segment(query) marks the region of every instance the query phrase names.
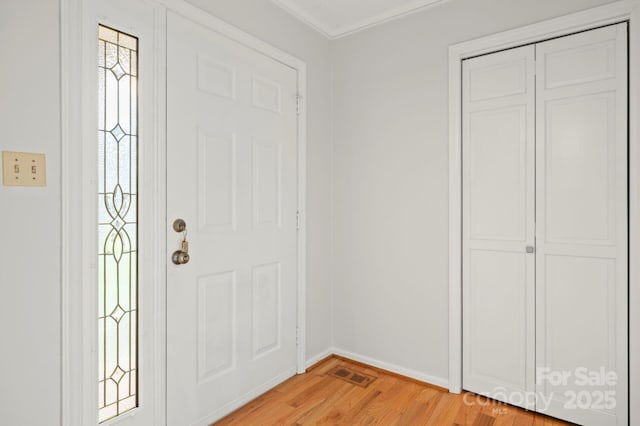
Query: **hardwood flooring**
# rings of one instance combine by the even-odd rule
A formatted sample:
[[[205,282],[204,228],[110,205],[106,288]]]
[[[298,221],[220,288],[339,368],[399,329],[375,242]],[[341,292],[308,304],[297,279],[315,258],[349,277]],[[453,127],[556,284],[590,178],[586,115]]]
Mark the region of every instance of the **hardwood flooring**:
[[[493,402],[483,398],[478,399],[474,394],[450,394],[446,390],[338,357],[330,357],[313,366],[306,374],[295,376],[219,421],[215,426],[234,425],[376,425],[494,426],[559,426],[567,423],[511,406]],[[338,365],[362,374],[377,377],[366,388],[327,374]]]

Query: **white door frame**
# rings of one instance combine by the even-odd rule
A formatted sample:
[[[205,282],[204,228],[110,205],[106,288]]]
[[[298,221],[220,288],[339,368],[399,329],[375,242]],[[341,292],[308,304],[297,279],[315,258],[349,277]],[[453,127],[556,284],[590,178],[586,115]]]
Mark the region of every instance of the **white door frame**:
[[[61,28],[61,118],[62,206],[61,217],[61,424],[67,426],[83,426],[91,424],[97,417],[97,385],[94,393],[91,388],[91,378],[97,366],[96,344],[97,328],[92,326],[97,315],[95,292],[86,288],[98,288],[95,274],[96,210],[94,205],[97,169],[95,150],[83,142],[94,140],[97,114],[95,69],[97,50],[97,0],[61,0],[60,24]],[[157,212],[151,225],[155,231],[154,252],[149,255],[156,287],[153,291],[152,302],[154,329],[145,331],[153,334],[155,389],[146,389],[154,402],[155,424],[166,424],[166,264],[169,260],[166,248],[166,92],[166,14],[168,10],[175,12],[296,70],[299,96],[298,133],[298,210],[299,218],[297,268],[297,374],[306,372],[306,221],[307,71],[305,62],[260,40],[182,0],[141,0],[155,7],[154,53],[158,71],[154,78],[153,96],[157,99],[153,125],[155,146],[145,154],[150,158],[148,176],[155,176],[151,197]]]
[[[463,59],[508,48],[515,47],[623,21],[629,21],[629,195],[629,266],[629,352],[636,356],[630,356],[629,377],[630,388],[629,392],[630,424],[640,421],[640,316],[640,118],[640,53],[637,49],[640,45],[640,0],[622,0],[610,4],[470,41],[454,45],[449,48],[449,391],[455,393],[462,392],[462,180],[462,99],[462,84],[461,63]]]

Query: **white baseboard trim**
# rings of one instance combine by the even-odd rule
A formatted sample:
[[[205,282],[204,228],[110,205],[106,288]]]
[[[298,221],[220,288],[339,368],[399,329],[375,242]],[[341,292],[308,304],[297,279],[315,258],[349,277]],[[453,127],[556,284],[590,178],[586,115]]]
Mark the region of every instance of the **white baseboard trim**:
[[[345,350],[333,347],[323,351],[306,360],[306,366],[307,368],[332,355],[336,355],[359,362],[410,378],[441,387],[448,388],[448,380],[409,369]],[[200,419],[191,426],[206,426],[222,418],[295,375],[297,370],[293,368],[284,373],[254,389],[241,397]]]
[[[447,379],[433,376],[383,361],[379,360],[338,348],[332,348],[331,352],[336,355],[340,356],[385,370],[420,381],[447,389],[449,384]]]
[[[296,368],[295,367],[288,370],[284,373],[269,381],[255,388],[244,395],[196,421],[192,426],[207,426],[221,419],[241,407],[290,378],[296,375]]]
[[[334,352],[333,348],[329,348],[329,349],[323,351],[308,359],[307,359],[306,363],[306,367],[307,369],[315,364],[332,355]]]

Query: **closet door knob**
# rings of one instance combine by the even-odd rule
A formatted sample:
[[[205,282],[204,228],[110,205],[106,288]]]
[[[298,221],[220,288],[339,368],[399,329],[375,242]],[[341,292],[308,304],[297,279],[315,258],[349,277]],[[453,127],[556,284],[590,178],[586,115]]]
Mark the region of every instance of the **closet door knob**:
[[[535,251],[534,247],[532,246],[527,246],[526,249],[526,253],[534,253]]]

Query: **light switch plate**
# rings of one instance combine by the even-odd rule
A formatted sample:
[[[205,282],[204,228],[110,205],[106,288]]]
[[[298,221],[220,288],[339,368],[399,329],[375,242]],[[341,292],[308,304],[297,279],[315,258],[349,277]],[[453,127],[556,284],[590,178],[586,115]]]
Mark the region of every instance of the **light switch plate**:
[[[4,186],[46,186],[46,160],[44,154],[3,151],[2,156],[3,182]]]

